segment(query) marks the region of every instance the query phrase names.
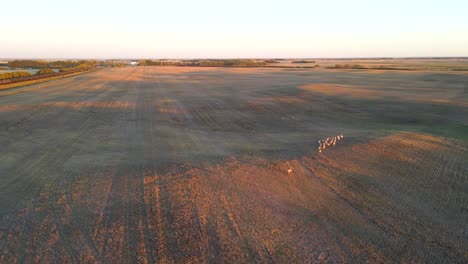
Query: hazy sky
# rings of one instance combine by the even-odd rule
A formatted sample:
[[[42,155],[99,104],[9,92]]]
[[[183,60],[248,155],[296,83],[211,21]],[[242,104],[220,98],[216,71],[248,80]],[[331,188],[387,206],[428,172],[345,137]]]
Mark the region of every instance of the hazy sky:
[[[408,56],[468,56],[468,0],[390,0],[386,1],[370,0],[322,0],[318,1],[308,0],[234,0],[230,1],[200,0],[187,1],[177,0],[156,1],[144,0],[121,1],[117,0],[83,0],[77,1],[55,0],[23,0],[19,1],[1,1],[0,8],[1,31],[0,36],[0,58],[157,58],[282,57],[357,57]]]

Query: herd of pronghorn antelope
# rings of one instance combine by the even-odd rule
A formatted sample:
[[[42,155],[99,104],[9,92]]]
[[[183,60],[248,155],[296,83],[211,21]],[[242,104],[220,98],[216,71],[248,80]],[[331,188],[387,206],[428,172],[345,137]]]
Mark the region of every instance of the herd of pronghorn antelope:
[[[320,153],[326,149],[326,147],[335,146],[337,142],[343,139],[344,139],[343,133],[339,135],[334,137],[328,137],[322,140],[320,140],[318,141],[319,145],[318,149]]]
[[[318,141],[319,145],[318,149],[320,153],[326,149],[326,147],[328,147],[335,146],[337,142],[343,139],[344,139],[344,135],[342,134],[339,135],[334,137],[328,137],[324,139]],[[292,172],[292,168],[288,161],[288,163],[289,169],[287,170],[288,174],[291,174]]]

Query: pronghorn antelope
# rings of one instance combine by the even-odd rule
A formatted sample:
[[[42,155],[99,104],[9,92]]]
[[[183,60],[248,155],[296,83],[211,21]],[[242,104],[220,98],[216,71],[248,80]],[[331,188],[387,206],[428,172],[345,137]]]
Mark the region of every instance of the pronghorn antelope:
[[[344,138],[343,134],[342,134],[335,136],[330,138],[330,137],[325,138],[321,140],[318,140],[319,147],[318,148],[319,153],[320,153],[326,149],[326,147],[331,146],[336,146],[337,142],[343,139]],[[288,172],[289,174],[289,169]]]

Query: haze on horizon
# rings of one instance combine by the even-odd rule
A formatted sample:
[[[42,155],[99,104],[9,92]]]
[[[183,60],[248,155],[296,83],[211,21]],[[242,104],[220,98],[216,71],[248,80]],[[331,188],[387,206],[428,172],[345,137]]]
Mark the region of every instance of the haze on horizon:
[[[468,2],[460,0],[431,1],[371,1],[367,0],[347,1],[310,1],[302,0],[280,1],[254,1],[241,0],[232,2],[208,0],[198,1],[153,1],[145,0],[123,1],[96,1],[86,0],[75,2],[52,0],[35,1],[25,0],[3,2],[1,14],[3,25],[0,40],[0,58],[225,58],[312,57],[316,58],[335,57],[405,57],[468,56],[468,20],[466,16]]]

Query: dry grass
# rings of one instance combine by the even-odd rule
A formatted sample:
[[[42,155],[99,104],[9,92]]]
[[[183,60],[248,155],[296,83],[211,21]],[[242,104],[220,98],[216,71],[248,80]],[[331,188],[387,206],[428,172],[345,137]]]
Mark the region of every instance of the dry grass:
[[[383,96],[387,94],[386,92],[382,91],[361,88],[359,87],[347,85],[331,84],[309,84],[298,87],[302,90],[316,92],[330,96],[345,96],[358,98],[375,99]]]

